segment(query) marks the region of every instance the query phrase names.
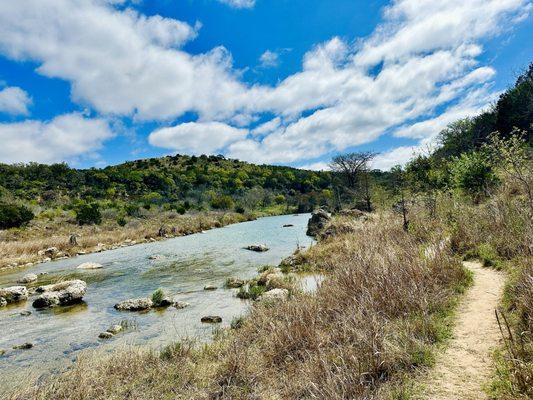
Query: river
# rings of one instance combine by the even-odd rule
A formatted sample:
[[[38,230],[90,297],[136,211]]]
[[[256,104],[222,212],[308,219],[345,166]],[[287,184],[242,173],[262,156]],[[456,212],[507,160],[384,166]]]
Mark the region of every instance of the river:
[[[246,313],[249,303],[235,297],[236,290],[222,288],[227,277],[246,279],[256,276],[259,266],[276,265],[299,246],[307,247],[314,241],[305,235],[309,214],[269,217],[212,230],[206,232],[159,242],[143,244],[38,265],[28,270],[0,272],[0,287],[14,286],[21,276],[29,272],[41,274],[34,286],[67,279],[83,279],[88,285],[83,304],[42,310],[32,309],[31,300],[0,309],[0,350],[6,350],[0,358],[0,392],[21,382],[25,377],[45,375],[66,368],[83,349],[98,348],[107,351],[126,345],[148,345],[156,349],[185,337],[207,340],[212,337],[213,325],[200,323],[200,317],[208,315],[222,316],[222,327],[229,326],[233,318]],[[119,312],[113,308],[115,303],[129,298],[148,297],[159,287],[177,300],[190,303],[189,307],[179,310],[173,307],[141,313]],[[112,325],[127,321],[133,327],[109,340],[98,339],[98,334]],[[243,249],[246,245],[265,243],[270,250],[262,254]],[[99,270],[76,270],[77,266],[85,262],[101,263],[104,268]],[[30,341],[35,347],[28,350],[12,350],[13,346]],[[204,285],[215,285],[220,289],[212,291],[203,291]],[[24,311],[32,311],[29,316],[20,315]],[[149,256],[159,256],[152,261]],[[289,224],[293,227],[282,227]]]

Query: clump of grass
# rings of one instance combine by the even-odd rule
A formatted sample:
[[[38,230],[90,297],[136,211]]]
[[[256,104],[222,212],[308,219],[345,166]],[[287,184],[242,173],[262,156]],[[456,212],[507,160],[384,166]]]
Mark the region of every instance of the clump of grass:
[[[160,288],[153,292],[153,293],[151,297],[152,301],[155,306],[159,306],[162,302],[165,296],[165,295],[164,291]]]
[[[237,297],[241,299],[245,299],[254,300],[258,299],[267,289],[266,286],[260,285],[255,281],[252,281],[246,286],[241,287],[237,293]]]

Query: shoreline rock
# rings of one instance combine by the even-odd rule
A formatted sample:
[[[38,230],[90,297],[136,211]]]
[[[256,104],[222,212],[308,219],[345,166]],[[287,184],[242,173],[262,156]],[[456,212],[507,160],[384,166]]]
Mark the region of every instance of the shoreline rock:
[[[309,236],[315,237],[319,235],[325,228],[328,223],[331,219],[331,215],[324,210],[318,209],[312,213],[312,215],[308,222],[308,226],[306,234]]]

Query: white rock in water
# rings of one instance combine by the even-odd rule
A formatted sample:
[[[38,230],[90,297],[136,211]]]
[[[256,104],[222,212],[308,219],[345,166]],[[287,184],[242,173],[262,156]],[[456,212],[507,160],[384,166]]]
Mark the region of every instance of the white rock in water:
[[[57,305],[67,305],[81,302],[87,288],[86,282],[79,280],[72,280],[55,284],[38,287],[36,291],[42,294],[34,300],[32,305],[36,308],[40,308],[53,307]]]
[[[25,275],[17,281],[19,283],[25,284],[30,283],[35,281],[39,278],[38,277],[36,274],[30,273]]]
[[[26,300],[28,297],[28,292],[26,286],[14,286],[0,289],[0,297],[4,299],[7,303],[11,303]]]
[[[101,264],[97,263],[89,262],[85,262],[87,263],[83,263],[78,266],[77,265],[77,269],[93,270],[98,269],[102,269],[103,267]]]
[[[116,324],[109,327],[106,332],[110,333],[114,335],[122,331],[123,329],[122,325]]]
[[[153,307],[153,303],[151,299],[147,298],[139,298],[137,299],[131,299],[123,301],[115,305],[114,308],[118,310],[125,311],[139,311],[149,309]]]

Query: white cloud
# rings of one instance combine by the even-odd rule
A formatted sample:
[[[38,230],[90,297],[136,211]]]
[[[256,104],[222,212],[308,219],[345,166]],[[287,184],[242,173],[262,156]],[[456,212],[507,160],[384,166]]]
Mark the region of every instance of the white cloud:
[[[198,123],[194,122],[190,122],[171,127],[159,129],[151,133],[149,137],[150,144],[159,147],[170,149],[181,152],[197,154],[214,153],[220,152],[229,144],[239,140],[245,138],[248,133],[247,129],[238,129],[222,123],[216,122]]]
[[[251,133],[255,136],[268,134],[271,133],[277,129],[281,126],[282,121],[280,117],[276,117],[260,125],[253,129]]]
[[[6,87],[0,91],[0,113],[3,113],[15,115],[28,115],[28,108],[32,103],[31,99],[27,92],[18,87]]]
[[[384,170],[389,170],[393,167],[397,165],[403,165],[412,158],[419,154],[423,154],[425,149],[420,146],[401,146],[396,148],[378,155],[372,162],[372,168]]]
[[[228,5],[235,8],[250,8],[254,7],[255,3],[255,0],[217,0],[220,2]]]
[[[50,121],[46,122],[31,120],[15,123],[0,123],[0,161],[5,163],[28,162],[54,163],[67,160],[72,161],[84,157],[101,148],[104,141],[111,138],[113,134],[107,122],[101,119],[88,119],[77,113],[72,113],[59,116]]]
[[[261,67],[265,68],[269,68],[276,67],[279,65],[279,54],[275,52],[268,50],[267,49],[260,57]]]
[[[305,170],[320,171],[326,171],[330,170],[330,165],[326,162],[314,162],[316,163],[312,163],[299,166],[297,168]]]

